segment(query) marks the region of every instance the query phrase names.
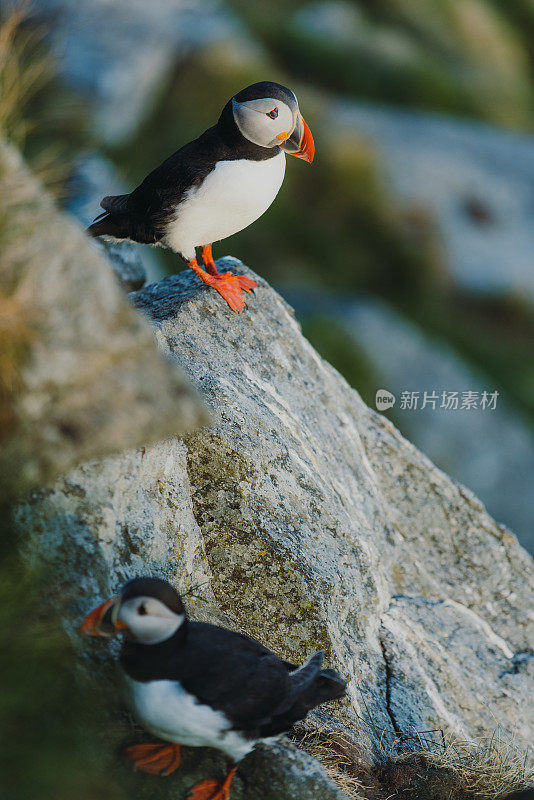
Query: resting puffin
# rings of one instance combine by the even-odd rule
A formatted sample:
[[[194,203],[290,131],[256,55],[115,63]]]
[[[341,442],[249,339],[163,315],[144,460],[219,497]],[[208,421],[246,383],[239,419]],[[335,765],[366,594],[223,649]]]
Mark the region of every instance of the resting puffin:
[[[283,182],[286,152],[311,163],[314,156],[314,144],[310,129],[301,115],[295,94],[284,86],[271,82],[260,82],[243,89],[226,104],[217,123],[198,138],[178,150],[147,176],[131,194],[105,197],[100,203],[104,211],[87,230],[94,237],[103,236],[165,246],[178,253],[203,282],[217,290],[236,313],[245,307],[242,291],[250,292],[258,285],[249,278],[226,273],[219,274],[212,255],[212,243],[225,238],[245,228],[261,216],[273,202]],[[195,247],[200,247],[205,270],[197,264]]]
[[[120,594],[95,608],[82,622],[81,633],[110,637],[121,631],[125,634],[119,661],[124,677],[129,703],[135,715],[144,728],[164,742],[136,745],[126,749],[125,756],[136,768],[153,774],[168,775],[180,765],[180,745],[218,748],[232,760],[232,767],[223,781],[205,780],[193,786],[188,796],[189,800],[228,800],[231,781],[239,762],[261,741],[287,731],[311,709],[324,702],[343,697],[347,683],[334,669],[322,669],[323,653],[318,651],[305,665],[299,667],[284,661],[251,637],[213,625],[188,620],[181,598],[167,581],[151,577],[129,580]]]

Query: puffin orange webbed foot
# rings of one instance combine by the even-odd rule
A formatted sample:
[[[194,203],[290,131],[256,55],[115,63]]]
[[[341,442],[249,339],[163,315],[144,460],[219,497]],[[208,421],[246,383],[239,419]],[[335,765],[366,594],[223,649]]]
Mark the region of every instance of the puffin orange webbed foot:
[[[187,262],[189,266],[202,281],[202,282],[216,290],[226,301],[232,310],[237,313],[246,307],[242,294],[239,277],[229,272],[222,274],[218,273],[215,275],[209,274],[198,265],[196,258]]]
[[[181,761],[181,750],[180,745],[171,743],[167,744],[141,744],[128,747],[124,750],[123,756],[137,769],[154,775],[167,776],[177,769]]]
[[[216,276],[220,274],[215,263],[212,252],[212,245],[206,245],[200,247],[203,262],[206,270],[210,275]]]
[[[230,796],[230,785],[237,768],[233,767],[229,772],[223,782],[212,779],[207,779],[196,784],[189,792],[187,796],[187,800],[229,800]]]
[[[212,252],[212,245],[205,245],[200,248],[205,269],[211,276],[218,277],[220,274],[215,263]],[[252,279],[245,276],[238,275],[236,276],[243,291],[250,293],[257,287],[257,283]],[[232,275],[232,273],[228,272],[224,275]]]
[[[232,310],[237,313],[243,309],[246,305],[243,298],[242,290],[249,293],[258,286],[255,281],[245,276],[235,275],[228,271],[222,274],[218,272],[213,263],[214,272],[208,273],[198,265],[196,258],[187,262],[189,266],[202,281],[202,282],[216,290],[226,301]]]

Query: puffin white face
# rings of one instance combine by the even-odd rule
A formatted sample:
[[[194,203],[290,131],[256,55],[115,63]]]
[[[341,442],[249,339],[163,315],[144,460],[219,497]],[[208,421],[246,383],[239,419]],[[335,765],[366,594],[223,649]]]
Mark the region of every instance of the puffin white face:
[[[114,624],[118,627],[126,627],[138,642],[144,644],[157,644],[171,637],[185,621],[185,614],[177,614],[156,598],[149,596],[136,596],[116,604],[112,611],[111,617]]]
[[[265,98],[240,102],[233,98],[232,103],[234,119],[241,134],[250,141],[263,147],[271,148],[280,145],[289,138],[297,123],[298,111],[293,112],[284,101],[271,98]]]

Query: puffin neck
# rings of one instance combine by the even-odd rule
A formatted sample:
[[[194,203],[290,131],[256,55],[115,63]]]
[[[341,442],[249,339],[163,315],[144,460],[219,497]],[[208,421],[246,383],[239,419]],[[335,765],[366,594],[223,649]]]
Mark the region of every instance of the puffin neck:
[[[143,681],[153,680],[162,677],[166,677],[166,668],[172,661],[175,656],[177,648],[184,645],[187,637],[187,617],[175,633],[167,639],[156,644],[144,644],[126,636],[124,639],[120,657],[120,662],[124,670],[128,675],[136,680]],[[155,669],[162,674],[154,674]]]
[[[266,160],[278,155],[280,151],[279,147],[266,148],[252,142],[243,136],[236,123],[233,115],[232,104],[232,100],[230,100],[223,109],[217,123],[216,128],[222,140],[231,152],[235,154],[234,158],[242,158],[257,161]]]

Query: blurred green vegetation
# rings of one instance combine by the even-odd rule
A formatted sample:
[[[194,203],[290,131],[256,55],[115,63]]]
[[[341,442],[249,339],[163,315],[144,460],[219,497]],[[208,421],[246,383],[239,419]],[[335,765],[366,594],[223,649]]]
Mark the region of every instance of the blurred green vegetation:
[[[58,77],[56,63],[49,50],[46,26],[30,15],[28,3],[21,2],[11,6],[7,5],[0,9],[0,134],[16,146],[31,165],[33,170],[45,183],[49,191],[60,194],[72,168],[73,159],[89,141],[86,106],[80,98],[66,88]]]
[[[374,0],[344,0],[332,2],[278,1],[254,5],[244,0],[230,0],[230,4],[260,39],[280,60],[290,74],[338,93],[396,104],[468,115],[512,126],[532,126],[534,109],[530,55],[534,17],[530,0],[514,0],[506,4],[490,0]]]
[[[7,800],[103,800],[122,800],[126,797],[111,775],[113,752],[103,740],[101,731],[109,729],[109,690],[90,684],[81,675],[76,657],[53,604],[53,591],[45,571],[29,572],[15,553],[15,539],[8,508],[0,511],[3,540],[0,570],[0,672],[2,687],[0,698],[0,795]]]

